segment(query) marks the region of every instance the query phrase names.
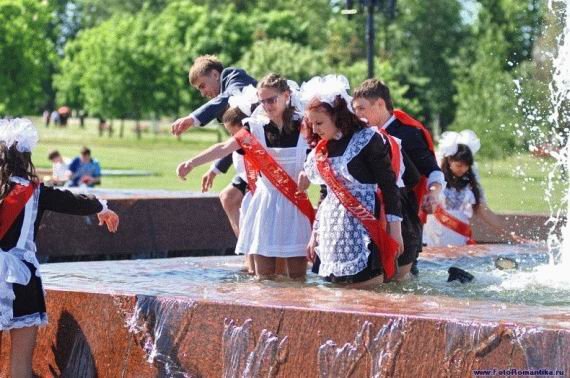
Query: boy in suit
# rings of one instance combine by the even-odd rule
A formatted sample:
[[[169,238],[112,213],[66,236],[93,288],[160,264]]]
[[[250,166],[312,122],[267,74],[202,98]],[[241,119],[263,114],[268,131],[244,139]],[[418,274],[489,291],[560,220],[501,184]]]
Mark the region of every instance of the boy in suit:
[[[231,67],[225,68],[216,56],[208,55],[197,57],[189,71],[189,79],[191,86],[198,90],[203,97],[209,98],[209,101],[202,105],[187,116],[177,119],[172,125],[172,132],[176,137],[192,127],[204,126],[214,119],[220,121],[228,105],[229,96],[240,92],[247,85],[257,86],[257,82],[242,69]],[[237,236],[239,224],[239,209],[248,184],[238,176],[235,176],[232,181],[220,194],[221,203],[230,221],[232,228]],[[206,191],[211,188],[215,176],[221,172],[226,173],[232,163],[232,154],[214,163],[211,168],[202,178],[202,190]]]
[[[400,139],[403,153],[409,158],[405,163],[414,166],[415,170],[407,166],[403,178],[406,187],[402,195],[404,218],[402,229],[405,244],[404,253],[399,260],[400,269],[410,269],[413,274],[417,274],[417,256],[422,248],[422,233],[424,221],[421,216],[423,212],[432,214],[439,201],[441,191],[446,184],[444,176],[437,163],[430,134],[420,122],[414,119],[399,109],[394,109],[389,89],[383,82],[375,79],[368,79],[353,91],[353,106],[357,115],[368,120],[369,124],[383,129],[389,134]],[[418,183],[405,173],[416,171],[422,176]]]

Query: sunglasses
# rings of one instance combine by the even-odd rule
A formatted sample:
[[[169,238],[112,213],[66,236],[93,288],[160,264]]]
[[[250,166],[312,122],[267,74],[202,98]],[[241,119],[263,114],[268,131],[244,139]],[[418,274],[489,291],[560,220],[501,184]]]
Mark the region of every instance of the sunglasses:
[[[264,99],[260,99],[260,103],[264,105],[272,105],[276,103],[278,96],[279,95],[277,95]]]

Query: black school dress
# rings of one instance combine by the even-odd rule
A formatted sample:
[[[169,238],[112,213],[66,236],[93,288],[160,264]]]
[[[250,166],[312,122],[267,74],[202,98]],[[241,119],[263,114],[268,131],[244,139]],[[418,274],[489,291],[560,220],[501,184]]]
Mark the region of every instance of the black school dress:
[[[101,201],[90,195],[76,194],[66,190],[57,189],[40,185],[35,189],[33,194],[10,228],[0,241],[0,331],[26,327],[39,326],[47,324],[47,316],[44,295],[37,257],[35,240],[42,216],[45,211],[52,211],[74,215],[91,215],[99,212],[106,208],[106,201]],[[30,181],[17,177],[12,177],[10,181],[22,185],[31,185]]]

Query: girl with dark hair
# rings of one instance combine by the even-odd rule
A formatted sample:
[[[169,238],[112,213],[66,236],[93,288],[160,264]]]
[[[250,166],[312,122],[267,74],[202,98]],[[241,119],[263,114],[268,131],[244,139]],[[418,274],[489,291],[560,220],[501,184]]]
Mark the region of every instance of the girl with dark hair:
[[[284,262],[286,275],[291,278],[304,278],[307,267],[305,256],[305,249],[310,237],[314,211],[305,193],[300,190],[296,182],[303,167],[307,152],[307,145],[300,132],[301,116],[297,105],[296,85],[275,74],[269,74],[257,84],[257,97],[261,104],[245,122],[245,126],[231,138],[227,142],[213,146],[191,159],[180,164],[177,169],[178,176],[183,178],[194,168],[238,150],[243,154],[257,178],[254,192],[245,210],[240,216],[240,226],[236,252],[253,255],[255,275],[260,278],[269,278],[278,274],[280,264]]]
[[[485,223],[498,230],[504,235],[519,242],[524,240],[513,233],[507,233],[505,223],[493,212],[487,206],[486,201],[475,166],[474,155],[480,148],[480,141],[474,132],[470,130],[465,130],[459,133],[455,132],[446,132],[441,135],[438,154],[442,155],[441,168],[448,186],[442,192],[442,197],[433,214],[428,215],[424,231],[424,243],[428,246],[459,246],[467,244],[474,244],[470,222],[474,214],[478,215]]]
[[[68,214],[85,215],[97,214],[100,225],[105,224],[112,233],[117,230],[119,220],[117,215],[107,208],[106,201],[98,200],[92,196],[74,194],[70,191],[55,189],[39,184],[31,158],[31,152],[38,140],[38,133],[30,121],[25,119],[0,120],[0,331],[10,331],[11,339],[11,377],[32,377],[32,359],[38,327],[47,324],[46,308],[36,251],[35,239],[44,211],[54,211]]]
[[[305,172],[312,183],[327,186],[327,195],[319,206],[310,243],[307,248],[308,258],[314,262],[314,270],[327,281],[338,283],[349,284],[353,287],[368,287],[377,285],[394,277],[397,269],[397,258],[403,248],[400,224],[402,218],[399,195],[388,149],[379,133],[369,127],[353,113],[348,92],[348,81],[342,76],[330,75],[325,77],[316,77],[301,86],[301,97],[305,104],[305,119],[320,140],[305,162]],[[382,196],[376,196],[379,188]]]

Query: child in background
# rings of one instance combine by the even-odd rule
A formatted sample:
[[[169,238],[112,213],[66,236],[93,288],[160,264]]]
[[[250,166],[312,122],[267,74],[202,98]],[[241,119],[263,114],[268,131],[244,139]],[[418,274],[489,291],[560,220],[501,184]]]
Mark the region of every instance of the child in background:
[[[441,161],[441,168],[445,176],[447,186],[442,193],[442,197],[433,214],[428,215],[424,231],[424,242],[428,246],[459,246],[469,244],[474,244],[470,222],[474,214],[478,216],[486,223],[514,240],[519,242],[523,240],[513,233],[508,234],[505,223],[487,206],[486,200],[474,162],[474,155],[480,148],[480,140],[472,130],[464,130],[459,133],[455,132],[446,132],[441,135],[438,154],[442,156]]]
[[[71,176],[71,172],[69,170],[69,163],[62,156],[58,150],[55,150],[49,153],[48,158],[52,163],[52,176],[50,177],[48,176],[44,177],[44,184],[51,186],[63,186],[69,180]]]

